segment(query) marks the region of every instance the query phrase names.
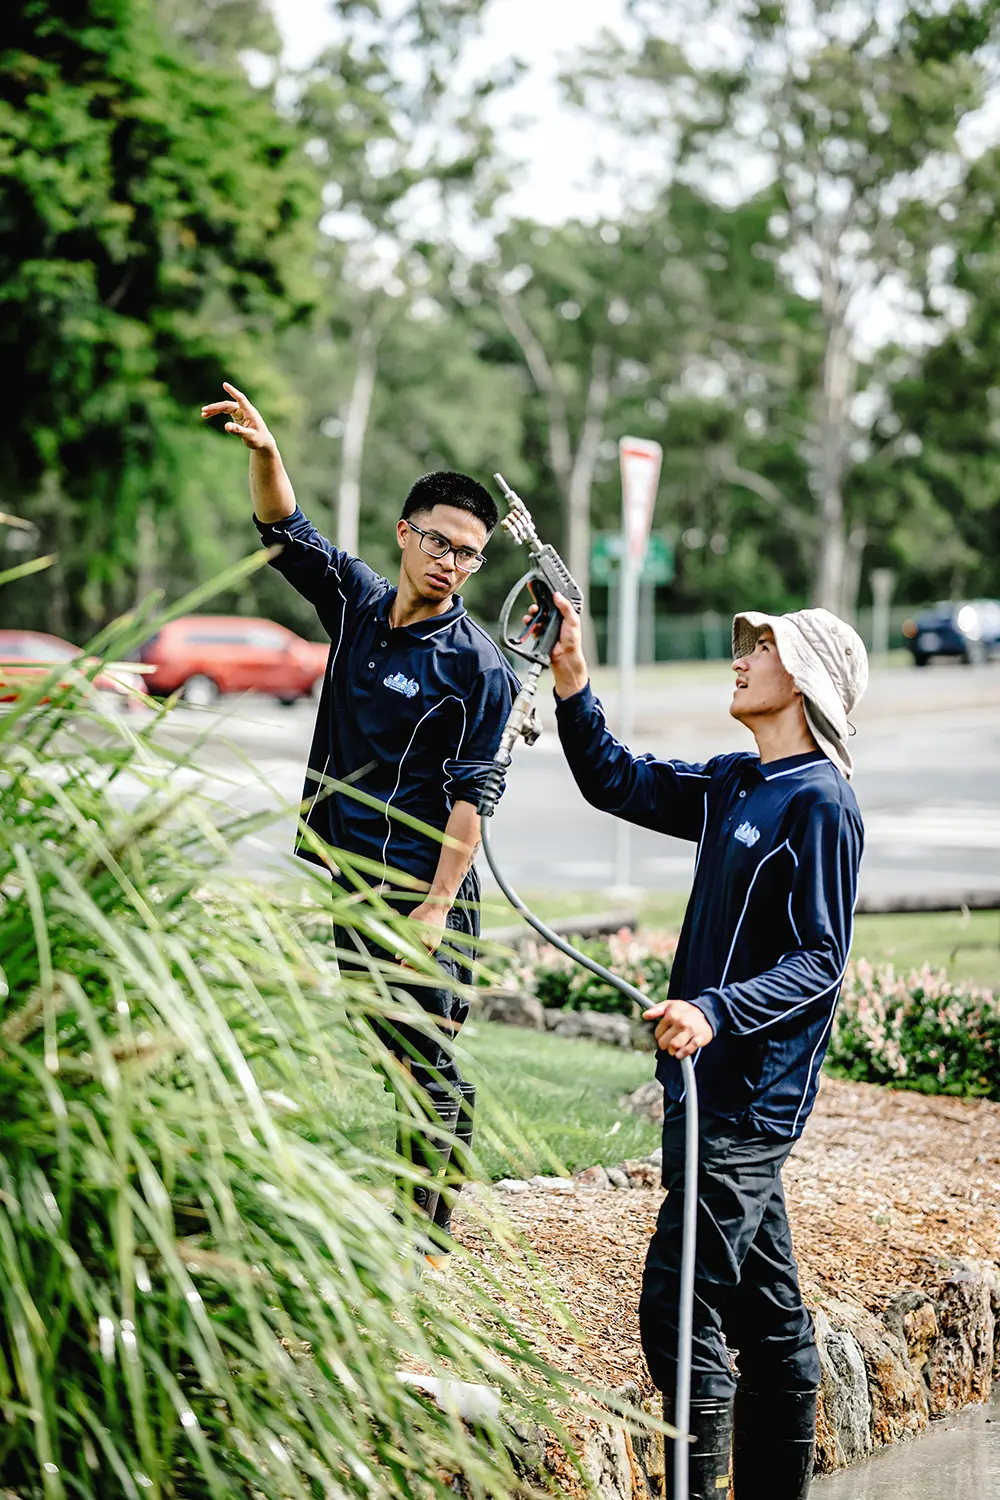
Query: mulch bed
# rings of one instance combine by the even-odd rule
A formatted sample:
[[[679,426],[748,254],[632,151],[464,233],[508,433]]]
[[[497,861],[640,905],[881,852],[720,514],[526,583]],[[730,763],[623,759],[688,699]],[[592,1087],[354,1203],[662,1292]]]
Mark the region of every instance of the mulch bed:
[[[811,1305],[832,1296],[849,1299],[877,1312],[904,1286],[933,1287],[943,1257],[1000,1258],[1000,1103],[924,1096],[825,1078],[814,1114],[782,1173],[805,1295]],[[527,1302],[525,1327],[535,1318],[553,1362],[580,1378],[612,1389],[633,1381],[649,1392],[639,1341],[637,1307],[643,1260],[662,1196],[659,1190],[594,1191],[580,1187],[564,1195],[536,1188],[516,1195],[496,1194],[497,1204],[534,1252],[541,1267],[583,1331],[582,1344],[561,1328],[529,1286],[531,1278],[512,1261],[503,1266],[467,1213],[455,1212],[455,1235],[505,1277],[519,1282]]]

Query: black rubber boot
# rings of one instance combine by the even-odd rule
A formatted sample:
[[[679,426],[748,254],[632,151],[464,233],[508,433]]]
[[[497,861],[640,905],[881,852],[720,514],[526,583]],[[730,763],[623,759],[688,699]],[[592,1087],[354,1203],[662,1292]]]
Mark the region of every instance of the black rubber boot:
[[[460,1108],[454,1133],[457,1149],[453,1151],[451,1160],[453,1185],[456,1193],[465,1180],[468,1167],[468,1155],[473,1141],[476,1089],[474,1085],[463,1080],[457,1085],[460,1096]],[[448,1254],[444,1239],[451,1236],[451,1214],[453,1203],[452,1195],[441,1193],[438,1198],[434,1219],[435,1229],[441,1232],[441,1255]]]
[[[735,1400],[733,1463],[735,1500],[807,1500],[815,1458],[817,1391],[794,1391],[784,1390],[754,1391],[740,1384]]]
[[[693,1441],[689,1448],[688,1471],[689,1500],[726,1500],[730,1483],[730,1459],[733,1425],[733,1399],[691,1399],[690,1406],[690,1430]],[[665,1500],[673,1500],[675,1493],[673,1469],[675,1442],[668,1438],[665,1442]],[[670,1424],[674,1421],[674,1395],[664,1393],[664,1420]]]
[[[440,1182],[448,1165],[452,1148],[451,1142],[421,1130],[418,1122],[410,1121],[406,1130],[399,1130],[397,1141],[397,1153],[415,1165],[425,1169],[427,1176],[420,1183],[407,1185],[407,1193],[416,1209],[433,1224],[440,1197]],[[428,1100],[443,1131],[453,1137],[458,1123],[461,1101],[458,1095],[449,1091],[428,1089]],[[433,1244],[429,1237],[427,1251],[433,1251]]]

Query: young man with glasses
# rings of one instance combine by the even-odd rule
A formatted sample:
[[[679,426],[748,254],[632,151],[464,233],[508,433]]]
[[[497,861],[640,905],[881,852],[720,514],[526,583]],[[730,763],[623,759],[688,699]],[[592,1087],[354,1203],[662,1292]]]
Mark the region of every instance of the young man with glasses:
[[[448,946],[479,935],[479,884],[474,862],[480,836],[476,806],[519,683],[490,637],[468,617],[457,589],[484,564],[483,549],[499,517],[489,492],[468,476],[447,472],[426,475],[413,484],[396,527],[401,566],[396,586],[321,536],[300,510],[276,444],[263,419],[244,394],[225,383],[228,399],[204,406],[203,418],[226,414],[225,430],[240,437],[250,452],[250,491],[262,543],[282,547],[271,562],[313,606],[332,641],[307,770],[305,823],[333,850],[364,857],[381,871],[372,880],[399,911],[407,909],[430,953],[437,951],[447,930]],[[431,1036],[401,1024],[380,1023],[376,1030],[425,1092],[442,1124],[463,1143],[471,1144],[475,1089],[461,1077],[449,1043],[466,1018],[468,1005],[447,982],[439,989],[423,983],[400,984],[440,1025]],[[415,1194],[418,1204],[444,1232],[449,1226],[447,1203],[434,1189],[433,1178]],[[449,952],[438,957],[445,979],[471,983],[468,966]],[[448,835],[445,845],[388,814],[386,808],[398,810]],[[409,1146],[411,1155],[439,1170],[442,1158],[426,1140]],[[327,790],[329,781],[347,782],[376,801],[376,806]],[[393,870],[421,883],[420,900],[392,887]],[[337,929],[337,949],[359,949],[359,934]],[[366,950],[382,961],[399,957],[371,943]],[[300,840],[295,851],[303,858],[321,862]],[[357,970],[365,968],[365,951],[358,951]]]

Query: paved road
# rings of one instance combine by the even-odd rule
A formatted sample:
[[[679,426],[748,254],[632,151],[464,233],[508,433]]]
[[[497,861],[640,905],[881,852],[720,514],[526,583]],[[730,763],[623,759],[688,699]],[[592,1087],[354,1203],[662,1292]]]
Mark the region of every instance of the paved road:
[[[867,845],[862,886],[868,893],[1000,887],[1000,663],[986,667],[891,668],[874,673],[870,692],[857,716],[855,785],[866,820]],[[606,889],[614,885],[616,821],[586,806],[560,757],[547,692],[542,705],[548,729],[536,747],[519,749],[495,823],[494,842],[511,882],[533,892],[560,882],[573,889]],[[202,759],[213,775],[223,773],[232,780],[225,793],[232,805],[261,807],[276,799],[292,803],[299,797],[315,707],[309,702],[285,710],[269,699],[228,700],[214,715],[220,723]],[[725,674],[708,667],[704,677],[641,674],[633,748],[695,761],[752,743],[744,730],[727,716],[730,691]],[[693,849],[682,842],[637,829],[631,831],[631,884],[641,888],[684,890],[690,881]],[[241,864],[263,873],[291,846],[292,820],[290,815],[242,848]],[[205,728],[206,714],[176,709],[172,734],[181,744]],[[615,726],[615,694],[603,694],[610,723]]]
[[[1000,1495],[1000,1395],[988,1405],[976,1407],[934,1424],[924,1436],[883,1450],[870,1461],[834,1476],[815,1481],[810,1490],[816,1500],[943,1500],[989,1500]]]

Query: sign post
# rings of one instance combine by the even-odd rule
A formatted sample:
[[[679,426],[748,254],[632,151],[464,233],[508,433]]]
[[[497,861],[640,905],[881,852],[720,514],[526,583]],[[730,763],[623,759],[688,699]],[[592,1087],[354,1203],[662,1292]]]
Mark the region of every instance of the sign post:
[[[662,459],[662,446],[656,442],[624,436],[619,443],[619,451],[623,498],[623,528],[625,543],[621,572],[618,648],[619,674],[619,737],[624,745],[629,745],[633,729],[639,587],[650,531]],[[615,885],[618,891],[625,891],[630,885],[630,824],[620,819],[617,826]]]

